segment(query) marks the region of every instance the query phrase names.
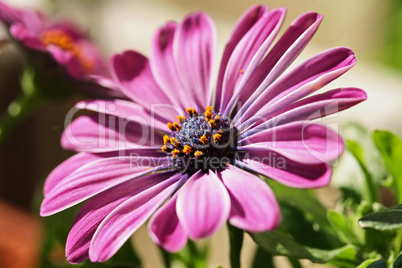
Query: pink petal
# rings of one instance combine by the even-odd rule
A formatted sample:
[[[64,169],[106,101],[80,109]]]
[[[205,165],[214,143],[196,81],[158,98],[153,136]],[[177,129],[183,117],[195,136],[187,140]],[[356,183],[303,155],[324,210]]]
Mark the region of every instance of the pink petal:
[[[308,165],[296,162],[293,161],[275,153],[268,153],[251,151],[246,153],[243,160],[236,160],[236,165],[244,169],[259,173],[287,186],[295,188],[316,188],[323,187],[328,185],[332,174],[331,167],[327,164]]]
[[[45,196],[55,188],[59,183],[63,179],[79,168],[89,163],[103,158],[105,155],[97,154],[83,153],[79,153],[66,160],[58,166],[50,173],[45,182],[44,187],[44,194]]]
[[[35,35],[27,29],[25,25],[20,23],[15,24],[11,25],[10,30],[10,34],[17,40],[22,42],[24,46],[28,48],[43,51],[45,51],[45,47],[42,42],[38,39],[36,35]]]
[[[230,199],[227,191],[218,177],[211,171],[204,173],[201,169],[191,177],[180,190],[177,202],[177,215],[185,231],[191,239],[198,239],[207,237],[215,233],[225,222],[228,218],[230,210]]]
[[[76,104],[76,107],[80,109],[86,109],[106,114],[120,117],[128,120],[132,117],[137,118],[137,116],[142,118],[146,123],[154,129],[158,129],[164,132],[169,133],[170,131],[167,127],[167,122],[164,118],[158,117],[156,114],[152,117],[150,113],[145,110],[142,106],[130,101],[118,99],[112,100],[90,100],[82,101]]]
[[[349,108],[367,99],[367,95],[363,90],[356,88],[341,88],[332,90],[303,99],[280,109],[259,121],[255,124],[256,126],[242,133],[241,136],[246,137],[265,129],[282,125],[290,122],[302,120],[312,120],[326,116]]]
[[[162,205],[187,178],[185,174],[178,182],[177,180],[179,176],[174,176],[174,178],[177,182],[173,183],[172,181],[168,180],[156,186],[142,192],[124,202],[110,213],[102,222],[96,231],[91,242],[89,253],[90,260],[93,262],[103,262],[112,257],[132,234]]]
[[[163,170],[168,168],[169,159],[164,158],[142,157],[136,156],[135,158],[119,157],[112,157],[91,162],[83,166],[62,179],[59,182],[45,197],[41,205],[40,216],[48,216],[54,214],[79,203],[108,189],[123,182],[158,171]]]
[[[278,78],[281,73],[291,64],[306,46],[314,35],[318,28],[322,20],[323,16],[313,12],[309,12],[302,15],[294,21],[253,73],[239,96],[238,102],[244,104],[240,114],[244,112],[255,100],[261,93],[265,89]]]
[[[177,28],[177,24],[173,22],[169,22],[163,27],[158,30],[155,35],[152,44],[152,48],[150,58],[150,65],[154,76],[157,82],[164,92],[169,93],[174,93],[174,99],[177,99],[177,104],[184,110],[190,107],[197,107],[195,101],[190,96],[181,79],[178,72],[177,65],[173,56],[173,42],[175,34]]]
[[[166,173],[160,173],[146,176],[120,184],[92,198],[85,203],[78,213],[67,239],[66,246],[66,255],[69,262],[74,264],[82,262],[89,258],[89,247],[93,236],[96,230],[105,217],[111,213],[114,209],[127,200],[154,186],[162,190],[166,187],[165,179],[171,183],[177,181],[177,176],[169,179],[174,173],[170,172]]]
[[[86,74],[86,72],[81,64],[77,58],[69,51],[65,50],[60,47],[53,45],[47,45],[46,47],[49,52],[58,64],[65,67],[66,68],[69,75],[74,78],[83,78]]]
[[[4,3],[0,2],[0,20],[8,26],[15,23],[20,22],[22,21],[22,17],[18,9],[13,8],[9,6]]]
[[[223,80],[228,63],[231,56],[234,50],[240,41],[243,37],[260,19],[268,10],[267,6],[254,5],[245,11],[238,20],[235,25],[232,32],[230,37],[226,45],[225,50],[222,57],[218,77],[216,89],[215,104],[215,110],[218,111],[220,110],[220,106],[222,95],[222,90]]]
[[[306,121],[299,121],[276,127],[267,129],[242,139],[239,143],[238,151],[254,151],[265,152],[266,154],[276,152],[296,162],[308,164],[316,164],[327,163],[339,157],[345,147],[340,136],[334,131],[326,126]]]
[[[250,232],[259,232],[272,230],[279,226],[281,219],[281,214],[279,205],[272,190],[270,188],[265,182],[256,176],[250,173],[229,165],[229,167],[220,173],[223,182],[228,191],[231,201],[231,209],[229,217],[229,221],[232,225]]]
[[[144,118],[136,115],[125,119],[100,113],[87,116],[81,116],[70,123],[63,133],[61,141],[63,148],[77,151],[96,152],[119,151],[130,149],[159,150],[163,144],[163,139],[162,135],[150,127]]]
[[[76,41],[76,43],[79,47],[82,54],[83,54],[90,60],[91,60],[92,65],[90,69],[85,71],[86,72],[85,76],[88,77],[90,75],[94,75],[108,77],[110,76],[110,74],[107,67],[106,61],[103,54],[95,44],[88,39],[80,39]],[[75,37],[79,37],[79,33],[75,33]],[[71,29],[70,32],[73,36],[72,30]]]
[[[121,54],[115,54],[110,61],[110,67],[112,75],[121,86],[121,90],[130,98],[150,112],[154,107],[154,105],[166,104],[165,107],[156,109],[156,112],[169,118],[175,119],[178,114],[182,114],[181,110],[176,111],[177,107],[167,107],[169,105],[173,103],[171,98],[172,94],[168,95],[164,93],[155,80],[150,67],[148,59],[141,54],[135,51],[126,51]]]
[[[244,86],[255,70],[276,36],[282,25],[287,10],[283,8],[279,8],[268,12],[262,16],[258,22],[252,27],[239,43],[230,58],[225,74],[223,82],[223,90],[221,102],[221,109],[227,107],[223,111],[223,115],[227,115],[235,103]]]
[[[201,12],[197,12],[186,17],[179,26],[174,37],[173,50],[174,56],[176,60],[179,73],[184,86],[187,90],[190,97],[197,101],[199,112],[206,108],[205,107],[210,105],[212,91],[213,75],[213,70],[215,57],[216,43],[216,28],[211,18],[205,13]]]
[[[176,203],[178,194],[175,194],[168,202],[153,215],[148,225],[148,231],[154,243],[162,247],[166,250],[173,253],[179,251],[186,245],[187,241],[187,237],[181,224],[178,218],[176,210]]]
[[[57,30],[62,31],[68,34],[74,41],[79,42],[81,41],[90,39],[90,38],[87,33],[86,33],[76,25],[69,21],[61,20],[63,21],[57,21],[51,24],[52,25],[47,25],[47,29],[45,30]]]
[[[44,17],[46,16],[40,12],[36,10],[32,10],[24,9],[19,11],[21,15],[22,19],[21,23],[25,25],[29,31],[38,36],[41,32],[45,30],[47,25],[49,22],[48,18]]]
[[[240,128],[242,129],[275,111],[284,107],[316,91],[335,79],[353,67],[356,62],[353,52],[349,49],[341,47],[331,49],[321,53],[307,60],[277,80],[261,93],[256,100],[242,116],[240,120],[237,124],[253,116],[253,118],[243,123]]]

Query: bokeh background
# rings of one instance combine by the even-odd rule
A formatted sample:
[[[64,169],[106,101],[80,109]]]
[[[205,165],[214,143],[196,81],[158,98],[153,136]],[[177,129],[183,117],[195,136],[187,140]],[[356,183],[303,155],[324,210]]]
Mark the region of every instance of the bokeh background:
[[[210,14],[216,23],[218,32],[218,56],[222,53],[225,42],[235,21],[244,10],[254,3],[268,4],[272,8],[282,6],[287,7],[288,11],[282,32],[301,12],[314,11],[324,14],[324,19],[317,33],[310,44],[299,57],[299,62],[321,51],[338,46],[346,46],[353,50],[358,60],[357,65],[346,74],[329,85],[325,89],[343,86],[353,86],[363,88],[368,94],[368,101],[327,120],[335,124],[341,134],[346,134],[343,122],[359,122],[370,130],[378,128],[391,129],[402,135],[402,121],[400,117],[402,113],[402,1],[398,0],[268,0],[260,2],[249,0],[69,0],[6,0],[8,4],[23,8],[31,7],[40,9],[49,15],[74,21],[86,30],[105,52],[105,56],[128,49],[134,49],[148,55],[153,34],[158,27],[170,20],[180,21],[187,13],[203,9]],[[77,95],[69,99],[44,107],[26,121],[0,149],[0,267],[16,267],[27,268],[41,266],[40,252],[44,242],[44,220],[38,217],[37,209],[40,198],[41,185],[49,172],[57,165],[73,153],[60,149],[59,141],[64,125],[64,117],[67,112],[83,96]],[[15,48],[7,46],[0,56],[0,112],[5,111],[7,106],[16,96],[20,90],[19,81],[22,69],[22,60]],[[162,262],[157,249],[150,240],[144,227],[134,235],[132,240],[144,262],[144,267],[162,267]],[[212,246],[209,263],[229,268],[227,231],[223,229],[211,239]],[[333,206],[339,194],[329,187],[317,192],[326,206]],[[242,260],[244,267],[248,267],[255,247],[247,236],[244,246]],[[335,175],[341,178],[342,171],[353,166],[352,160],[347,158],[341,162]],[[59,250],[54,252],[54,262],[64,262],[64,255],[62,244]],[[306,262],[304,267],[324,267]],[[6,34],[5,29],[1,29],[0,36]],[[72,222],[66,222],[67,229]]]

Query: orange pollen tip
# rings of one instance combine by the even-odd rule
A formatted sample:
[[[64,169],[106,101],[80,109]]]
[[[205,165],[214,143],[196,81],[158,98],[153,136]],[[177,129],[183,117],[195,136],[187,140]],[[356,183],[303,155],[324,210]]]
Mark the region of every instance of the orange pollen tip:
[[[166,145],[170,140],[169,136],[168,135],[164,135],[163,138],[164,145]]]
[[[204,144],[206,144],[208,140],[205,134],[200,138],[200,141]]]
[[[170,142],[174,145],[176,141],[176,139],[174,138],[170,138]]]
[[[212,117],[212,113],[210,111],[206,111],[205,113],[204,111],[204,115],[206,119],[208,119]]]
[[[174,127],[172,123],[170,121],[169,123],[168,121],[167,126],[170,130],[173,130]]]
[[[219,120],[221,118],[219,117],[221,116],[217,115],[215,116],[215,120]]]
[[[194,154],[195,157],[200,157],[204,154],[200,151],[196,151]]]
[[[183,151],[184,153],[189,154],[193,151],[191,147],[187,145],[185,145]]]
[[[178,114],[177,118],[179,122],[179,123],[183,123],[186,118],[185,116],[179,115]]]
[[[215,124],[215,120],[212,119],[207,122],[213,127]]]
[[[168,151],[167,150],[167,146],[165,145],[160,149],[164,152]]]
[[[219,129],[218,134],[222,134],[221,135],[224,133],[222,132],[224,131],[220,130]]]
[[[226,163],[226,166],[229,166],[229,163]]]
[[[174,159],[180,152],[180,151],[176,149],[175,149],[171,152],[173,156]]]
[[[188,108],[187,107],[186,112],[191,116],[196,113],[196,110],[192,108]]]
[[[181,130],[181,126],[176,122],[174,122],[173,125],[174,128],[176,128],[176,130],[180,131]]]
[[[147,170],[150,170],[150,168],[147,168]]]
[[[63,31],[59,30],[48,30],[50,31],[45,31],[40,34],[39,38],[41,42],[45,45],[53,45],[58,47],[66,51],[69,51],[79,62],[82,67],[88,72],[90,72],[94,64],[94,60],[89,56],[83,53],[82,49],[80,45],[76,44],[73,38],[67,33]]]
[[[222,135],[220,134],[216,134],[213,136],[214,140],[215,143],[219,141],[221,139]]]
[[[243,73],[245,72],[241,69],[240,68],[239,73],[243,74],[241,73]]]

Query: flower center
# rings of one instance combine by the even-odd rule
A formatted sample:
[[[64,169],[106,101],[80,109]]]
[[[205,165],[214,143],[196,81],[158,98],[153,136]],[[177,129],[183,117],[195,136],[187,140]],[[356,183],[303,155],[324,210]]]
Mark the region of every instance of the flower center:
[[[94,63],[93,59],[84,53],[82,47],[78,44],[76,44],[74,40],[70,35],[63,31],[59,30],[48,30],[50,31],[45,31],[40,34],[40,38],[41,42],[45,45],[54,45],[66,51],[71,52],[74,57],[78,60],[81,66],[82,66],[86,73],[88,73],[94,68]]]
[[[197,113],[196,110],[191,108],[187,109],[188,116],[178,115],[178,122],[168,123],[168,127],[172,132],[171,136],[164,135],[164,144],[162,151],[171,153],[176,169],[182,172],[194,172],[200,169],[218,169],[225,166],[230,162],[229,153],[235,150],[235,142],[236,130],[232,125],[230,119],[213,112],[209,105],[204,113]]]

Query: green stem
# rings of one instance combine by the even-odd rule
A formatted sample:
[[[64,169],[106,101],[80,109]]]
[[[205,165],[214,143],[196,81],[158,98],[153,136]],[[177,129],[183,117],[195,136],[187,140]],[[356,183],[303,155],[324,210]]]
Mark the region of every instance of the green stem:
[[[37,92],[32,80],[32,75],[29,71],[25,71],[23,76],[21,82],[22,91],[18,97],[9,105],[7,110],[0,120],[0,144],[2,144],[6,139],[21,123],[25,119],[35,110],[39,107],[43,100],[42,99]]]
[[[169,253],[163,249],[164,248],[159,247],[164,263],[166,268],[171,268],[171,257]]]
[[[228,227],[230,242],[230,256],[231,268],[240,268],[241,266],[240,262],[240,258],[243,241],[243,230],[237,228],[233,226],[228,223]]]
[[[302,266],[299,261],[298,259],[290,257],[288,257],[288,259],[291,264],[293,268],[302,268]]]
[[[396,232],[396,236],[394,240],[394,245],[395,251],[394,249],[395,256],[398,256],[401,252],[402,236],[402,229],[398,229]]]

